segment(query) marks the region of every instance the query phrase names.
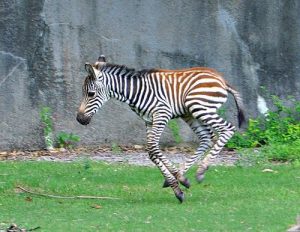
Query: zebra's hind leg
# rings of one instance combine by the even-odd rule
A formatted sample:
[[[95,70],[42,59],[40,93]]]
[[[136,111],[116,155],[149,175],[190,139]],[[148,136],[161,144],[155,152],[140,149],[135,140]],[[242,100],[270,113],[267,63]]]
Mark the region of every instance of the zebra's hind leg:
[[[173,190],[175,195],[180,202],[183,202],[184,198],[184,194],[180,188],[177,179],[181,180],[180,179],[179,173],[175,166],[165,157],[162,154],[159,148],[159,140],[162,133],[170,117],[169,115],[163,112],[158,112],[153,115],[153,122],[151,127],[147,127],[147,145],[150,158],[153,162],[160,170],[164,177],[168,182]]]
[[[212,141],[213,133],[211,129],[207,125],[203,124],[197,119],[194,118],[190,116],[188,116],[183,118],[183,120],[187,123],[197,136],[200,141],[200,144],[194,154],[186,158],[185,164],[180,172],[183,177],[186,173],[193,165],[196,162],[211,148],[213,144]],[[163,187],[169,187],[169,183],[165,180]]]
[[[228,141],[233,135],[235,130],[235,127],[230,123],[225,120],[219,116],[216,112],[212,113],[211,110],[209,113],[204,111],[198,111],[192,114],[198,118],[205,124],[211,127],[218,134],[218,138],[209,152],[200,162],[197,170],[196,177],[197,181],[200,182],[204,179],[204,175],[205,171],[209,168],[210,164],[214,162],[215,159],[219,153],[223,148]]]
[[[213,144],[212,139],[214,136],[213,132],[209,126],[200,122],[199,120],[191,117],[183,118],[186,122],[191,128],[197,136],[200,141],[200,144],[195,153],[191,156],[187,158],[183,168],[182,173],[184,174],[192,167],[194,163],[203,157],[207,151],[211,148]]]

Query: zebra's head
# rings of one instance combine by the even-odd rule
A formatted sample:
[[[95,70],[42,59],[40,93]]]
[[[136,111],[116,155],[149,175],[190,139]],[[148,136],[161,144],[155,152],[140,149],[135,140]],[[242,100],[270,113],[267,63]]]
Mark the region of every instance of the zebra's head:
[[[101,71],[101,69],[106,62],[104,56],[100,56],[97,62],[93,65],[86,63],[85,68],[88,74],[84,81],[82,89],[83,98],[77,114],[77,121],[83,125],[88,125],[92,117],[103,104],[110,99],[108,89],[105,83],[104,77]]]

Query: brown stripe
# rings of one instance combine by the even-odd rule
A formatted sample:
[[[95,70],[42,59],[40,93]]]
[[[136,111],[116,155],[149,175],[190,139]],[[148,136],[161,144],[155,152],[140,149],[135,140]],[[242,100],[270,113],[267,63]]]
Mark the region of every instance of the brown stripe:
[[[219,87],[223,89],[222,85],[216,82],[213,82],[209,83],[201,83],[193,87],[193,90],[198,88],[202,89],[200,88],[206,88]]]
[[[224,93],[216,92],[201,92],[195,93],[195,92],[193,93],[189,93],[188,96],[197,96],[201,95],[199,96],[203,95],[217,97],[222,97],[226,98],[228,96],[223,94]]]

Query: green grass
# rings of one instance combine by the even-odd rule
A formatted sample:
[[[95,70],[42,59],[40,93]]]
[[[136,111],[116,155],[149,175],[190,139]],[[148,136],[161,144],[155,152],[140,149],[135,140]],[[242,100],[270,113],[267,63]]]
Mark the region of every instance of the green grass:
[[[0,162],[0,228],[6,228],[11,222],[28,229],[40,226],[40,231],[273,231],[284,231],[291,225],[295,223],[296,216],[300,214],[300,169],[289,165],[270,166],[276,172],[268,173],[262,172],[263,167],[216,167],[209,170],[205,180],[202,184],[197,184],[193,178],[194,169],[189,176],[192,182],[192,188],[186,191],[186,201],[180,205],[170,189],[162,189],[163,178],[156,168],[119,165],[109,165],[86,161],[81,163],[25,162]],[[122,198],[119,200],[85,200],[81,199],[73,200],[47,198],[18,192],[15,188],[19,184],[32,190],[50,194],[65,195],[96,195]]]

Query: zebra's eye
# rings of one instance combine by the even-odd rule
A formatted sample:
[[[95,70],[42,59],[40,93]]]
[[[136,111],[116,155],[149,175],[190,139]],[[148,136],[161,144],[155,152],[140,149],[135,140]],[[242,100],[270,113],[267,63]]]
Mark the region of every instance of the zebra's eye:
[[[89,91],[88,93],[88,97],[94,97],[96,93],[95,91]]]

